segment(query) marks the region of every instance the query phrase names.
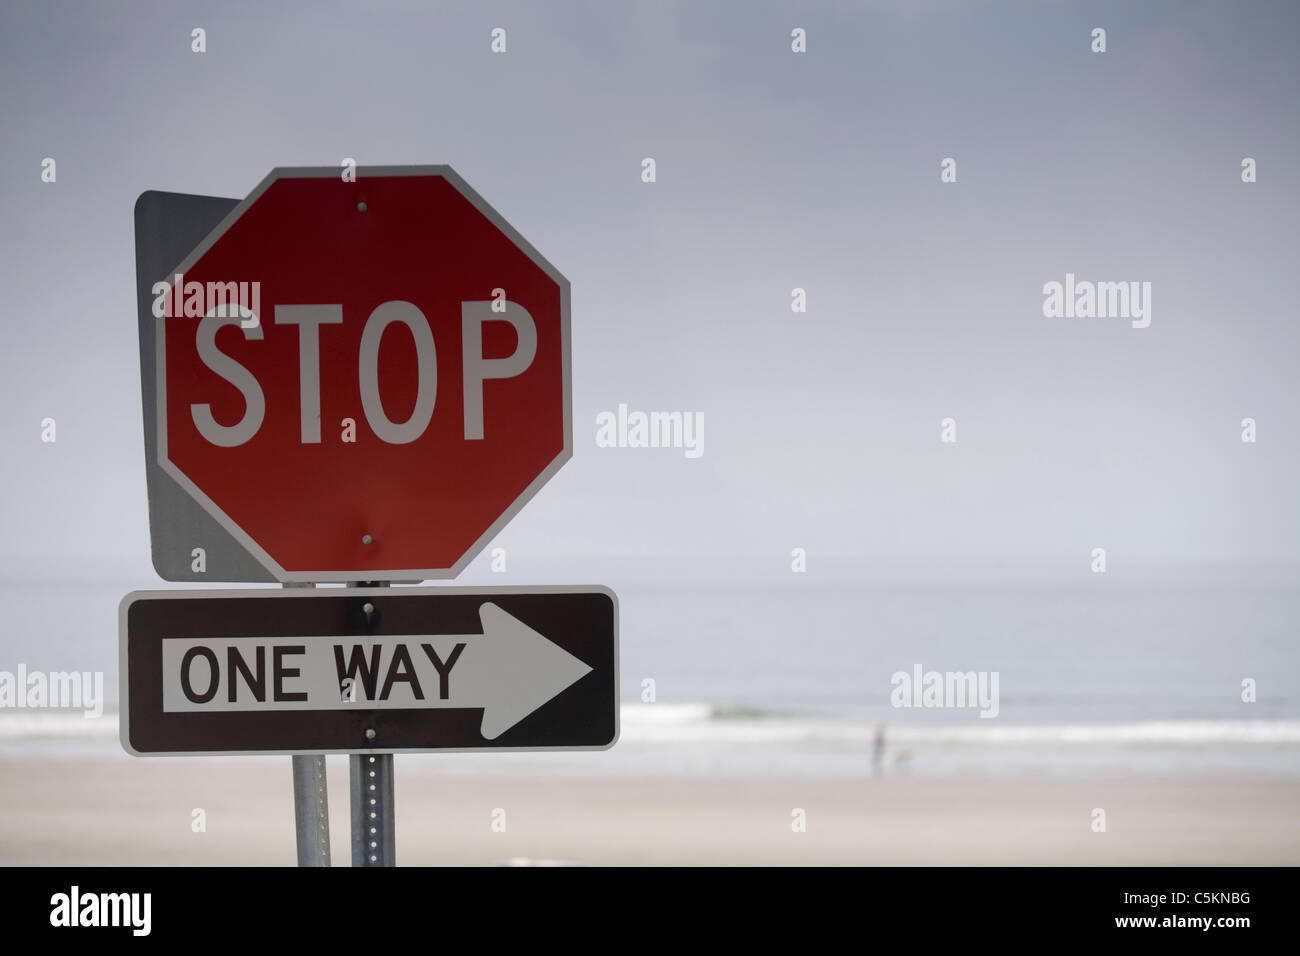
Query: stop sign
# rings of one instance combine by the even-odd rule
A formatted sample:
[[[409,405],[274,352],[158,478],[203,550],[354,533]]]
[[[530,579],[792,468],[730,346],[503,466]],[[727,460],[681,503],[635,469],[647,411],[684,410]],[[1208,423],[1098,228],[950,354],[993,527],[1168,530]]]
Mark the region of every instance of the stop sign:
[[[571,455],[569,283],[447,166],[361,168],[350,182],[335,168],[283,168],[272,171],[156,290],[158,464],[282,582],[452,577],[460,571]]]

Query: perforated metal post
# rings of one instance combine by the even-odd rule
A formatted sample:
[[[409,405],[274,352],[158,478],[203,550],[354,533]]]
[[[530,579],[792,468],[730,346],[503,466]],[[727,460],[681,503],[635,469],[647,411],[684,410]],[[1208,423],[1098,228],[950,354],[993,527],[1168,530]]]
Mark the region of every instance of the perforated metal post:
[[[324,755],[296,755],[291,757],[292,764],[297,854],[297,862],[300,867],[330,867],[330,848],[326,765]],[[284,587],[315,587],[310,583],[286,583]]]
[[[350,776],[351,855],[353,867],[395,867],[394,787],[393,754],[349,754]],[[387,587],[390,582],[349,582],[349,587]],[[366,615],[368,634],[372,612],[367,604]]]
[[[389,867],[395,866],[394,793],[393,780],[393,754],[354,754],[349,756],[350,768],[352,866]]]

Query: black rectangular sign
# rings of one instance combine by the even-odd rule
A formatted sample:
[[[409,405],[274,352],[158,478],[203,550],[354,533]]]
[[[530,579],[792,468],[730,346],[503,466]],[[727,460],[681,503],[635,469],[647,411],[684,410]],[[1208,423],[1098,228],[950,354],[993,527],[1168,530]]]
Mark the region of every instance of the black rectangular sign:
[[[473,588],[349,588],[132,592],[120,604],[121,742],[135,755],[198,754],[392,753],[420,751],[607,750],[618,737],[617,598],[603,587]]]

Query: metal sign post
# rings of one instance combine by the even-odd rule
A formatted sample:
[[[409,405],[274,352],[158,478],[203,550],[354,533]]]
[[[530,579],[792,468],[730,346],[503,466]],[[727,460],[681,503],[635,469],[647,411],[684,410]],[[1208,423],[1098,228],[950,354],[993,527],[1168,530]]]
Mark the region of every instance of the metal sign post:
[[[354,753],[349,756],[351,838],[351,858],[353,867],[395,867],[394,771],[392,754],[368,754]],[[372,633],[375,621],[374,604],[366,603],[363,607],[366,634]],[[388,587],[392,582],[349,582],[348,587]],[[369,739],[374,740],[377,733],[372,728],[365,733]]]
[[[328,824],[328,795],[326,781],[325,755],[296,755],[291,757],[293,772],[297,857],[299,867],[330,867],[330,842]]]
[[[297,854],[298,866],[303,867],[327,867],[331,865],[328,808],[328,794],[325,756],[319,755],[295,755],[291,757],[293,778]],[[285,583],[284,588],[314,588],[314,583]]]
[[[352,867],[395,867],[394,787],[392,754],[354,754],[349,756],[350,766],[351,847]]]

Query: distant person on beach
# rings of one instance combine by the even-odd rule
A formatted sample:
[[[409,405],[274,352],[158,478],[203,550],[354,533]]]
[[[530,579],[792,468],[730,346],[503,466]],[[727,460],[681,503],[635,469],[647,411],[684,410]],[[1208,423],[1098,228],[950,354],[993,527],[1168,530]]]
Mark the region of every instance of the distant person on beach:
[[[873,775],[880,776],[883,770],[883,761],[885,749],[885,730],[884,725],[877,725],[873,738],[872,753],[872,759]]]

